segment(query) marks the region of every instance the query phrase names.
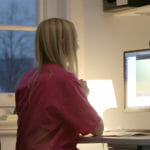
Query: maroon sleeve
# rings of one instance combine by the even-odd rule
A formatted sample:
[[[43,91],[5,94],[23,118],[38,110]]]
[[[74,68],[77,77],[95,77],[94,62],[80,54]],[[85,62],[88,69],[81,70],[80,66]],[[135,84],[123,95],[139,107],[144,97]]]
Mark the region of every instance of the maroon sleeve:
[[[83,135],[90,133],[97,127],[100,122],[101,118],[89,103],[87,99],[77,78],[73,75],[71,75],[65,82],[63,85],[62,95],[59,104],[59,110],[61,114],[61,115],[70,125],[75,128],[77,132],[82,134]]]

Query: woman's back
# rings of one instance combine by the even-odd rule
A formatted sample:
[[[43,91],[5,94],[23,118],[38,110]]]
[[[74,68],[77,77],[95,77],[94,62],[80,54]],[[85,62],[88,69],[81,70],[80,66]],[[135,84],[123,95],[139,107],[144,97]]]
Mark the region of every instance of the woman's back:
[[[93,109],[89,104],[82,90],[78,81],[74,75],[66,71],[58,66],[54,64],[47,64],[42,66],[42,69],[40,73],[36,75],[36,69],[33,70],[25,75],[20,83],[16,92],[16,106],[17,112],[19,116],[18,125],[18,131],[16,149],[17,150],[75,150],[77,141],[79,137],[79,133],[85,134],[90,132],[90,130],[93,130],[99,122],[99,118]]]

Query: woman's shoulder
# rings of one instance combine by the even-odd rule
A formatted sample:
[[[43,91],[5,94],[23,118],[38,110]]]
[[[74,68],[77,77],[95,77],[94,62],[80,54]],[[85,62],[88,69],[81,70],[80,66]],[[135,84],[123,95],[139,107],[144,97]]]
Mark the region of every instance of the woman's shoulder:
[[[31,75],[32,77],[32,75],[36,70],[36,68],[32,68],[34,69],[30,70],[23,75],[21,81],[23,81],[30,77]]]
[[[78,80],[75,74],[71,72],[69,72],[57,65],[51,64],[53,65],[50,65],[52,76],[54,80],[55,77],[56,80],[62,82],[67,82],[65,83],[70,82],[78,82]]]
[[[29,77],[31,77],[31,73],[32,75],[34,71],[35,73],[36,68],[33,68],[33,69],[29,71],[24,74],[19,82],[15,91],[21,90],[22,89],[26,87],[28,83],[27,80],[28,82]]]
[[[72,73],[67,71],[58,65],[56,64],[51,64],[47,65],[44,65],[43,69],[44,67],[45,71],[47,69],[51,69],[49,70],[53,73],[51,74],[54,74],[55,77],[67,79],[75,79],[76,81],[77,77],[76,78],[75,74]]]

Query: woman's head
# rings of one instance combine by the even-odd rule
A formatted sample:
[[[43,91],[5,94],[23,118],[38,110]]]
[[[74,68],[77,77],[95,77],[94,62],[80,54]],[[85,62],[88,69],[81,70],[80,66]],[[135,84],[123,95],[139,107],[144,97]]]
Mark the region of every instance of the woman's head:
[[[46,64],[50,63],[53,64],[57,64],[62,67],[66,70],[76,73],[77,73],[77,58],[76,54],[77,46],[77,37],[75,28],[72,22],[71,22],[67,20],[56,18],[51,18],[53,19],[48,19],[40,23],[38,27],[36,32],[35,43],[35,52],[37,64],[39,69],[41,68],[42,64]]]

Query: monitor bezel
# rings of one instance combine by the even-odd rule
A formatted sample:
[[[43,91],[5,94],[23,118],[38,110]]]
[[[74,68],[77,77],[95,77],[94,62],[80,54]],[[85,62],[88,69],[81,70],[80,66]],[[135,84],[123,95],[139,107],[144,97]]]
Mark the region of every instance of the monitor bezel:
[[[145,106],[143,107],[144,106],[139,107],[141,106],[137,107],[138,106],[132,107],[128,107],[127,104],[127,96],[126,95],[128,94],[126,93],[127,91],[126,75],[126,71],[125,73],[126,69],[126,66],[125,55],[129,53],[143,52],[150,51],[150,49],[140,49],[136,50],[132,50],[124,51],[123,54],[123,72],[124,86],[124,111],[144,111],[145,112],[150,111],[150,106],[146,107]]]

